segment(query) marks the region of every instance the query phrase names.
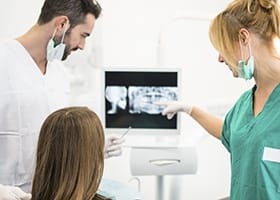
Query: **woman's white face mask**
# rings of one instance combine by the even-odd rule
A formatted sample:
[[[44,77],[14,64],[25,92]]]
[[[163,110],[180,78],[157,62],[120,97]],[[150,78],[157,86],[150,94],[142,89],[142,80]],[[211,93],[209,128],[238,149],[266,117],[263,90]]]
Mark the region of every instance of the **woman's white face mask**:
[[[65,35],[65,34],[69,27],[69,25],[67,25],[66,27],[65,25],[65,30],[64,30],[62,38],[60,43],[56,45],[55,46],[54,37],[57,31],[57,27],[55,30],[52,37],[49,41],[47,47],[47,59],[48,61],[52,61],[56,59],[61,61],[65,50],[66,45],[63,42]]]

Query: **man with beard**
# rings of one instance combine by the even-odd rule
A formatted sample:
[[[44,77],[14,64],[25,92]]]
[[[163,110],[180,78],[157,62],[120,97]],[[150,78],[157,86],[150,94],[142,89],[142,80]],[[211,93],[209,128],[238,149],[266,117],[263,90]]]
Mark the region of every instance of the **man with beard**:
[[[70,87],[61,61],[66,59],[72,52],[78,49],[83,50],[85,46],[86,38],[91,35],[95,23],[101,12],[101,6],[94,0],[45,0],[39,17],[37,23],[24,34],[16,39],[5,41],[0,44],[0,80],[3,82],[0,85],[0,194],[0,200],[29,199],[30,195],[24,192],[30,192],[33,172],[36,147],[39,131],[43,121],[51,112],[57,109],[68,106]],[[116,138],[107,138],[105,149],[105,154],[107,157],[120,155],[121,151],[121,141]]]

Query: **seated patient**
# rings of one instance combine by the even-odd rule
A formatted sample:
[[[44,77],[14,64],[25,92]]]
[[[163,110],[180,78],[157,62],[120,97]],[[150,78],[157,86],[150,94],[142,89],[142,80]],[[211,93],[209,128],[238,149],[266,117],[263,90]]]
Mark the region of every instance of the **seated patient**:
[[[56,111],[49,115],[42,125],[39,137],[37,149],[37,156],[36,167],[32,187],[32,200],[90,200],[94,199],[103,173],[104,163],[104,131],[98,116],[92,111],[85,107],[68,107]]]

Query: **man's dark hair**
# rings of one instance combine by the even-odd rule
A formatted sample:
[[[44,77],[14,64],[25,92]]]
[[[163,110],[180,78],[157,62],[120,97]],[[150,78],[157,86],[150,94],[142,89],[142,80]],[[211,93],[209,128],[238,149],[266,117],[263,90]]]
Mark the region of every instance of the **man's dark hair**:
[[[64,15],[68,17],[72,28],[79,24],[80,24],[84,23],[85,17],[87,14],[91,14],[95,16],[96,20],[98,18],[100,14],[102,9],[98,2],[95,0],[45,0],[45,1],[41,9],[41,13],[37,22],[40,25],[47,23],[57,16]]]

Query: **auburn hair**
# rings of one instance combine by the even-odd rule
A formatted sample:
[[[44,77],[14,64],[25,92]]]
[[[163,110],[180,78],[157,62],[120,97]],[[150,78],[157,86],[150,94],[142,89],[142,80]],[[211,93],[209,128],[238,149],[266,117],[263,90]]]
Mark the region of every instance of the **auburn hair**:
[[[97,115],[92,111],[85,107],[68,107],[56,111],[49,115],[42,125],[38,141],[36,166],[32,188],[32,200],[91,200],[95,196],[102,177],[104,165],[104,133],[102,125]]]

